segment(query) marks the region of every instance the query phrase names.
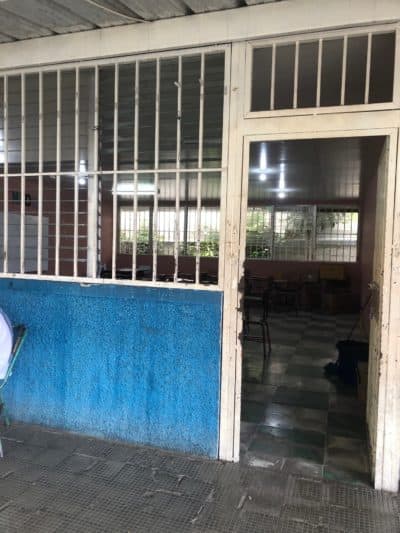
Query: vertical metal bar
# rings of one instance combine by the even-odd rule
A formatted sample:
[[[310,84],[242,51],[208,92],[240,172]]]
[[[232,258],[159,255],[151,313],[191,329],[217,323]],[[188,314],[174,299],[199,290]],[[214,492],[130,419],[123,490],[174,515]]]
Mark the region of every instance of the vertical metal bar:
[[[343,45],[342,66],[341,87],[341,105],[345,105],[346,80],[347,68],[347,60],[348,40],[348,36],[346,35],[344,36]]]
[[[367,53],[366,64],[366,76],[365,81],[364,102],[366,104],[368,104],[369,100],[370,84],[370,80],[371,60],[372,38],[372,34],[368,33]]]
[[[180,178],[180,173],[178,169],[176,174],[175,191],[175,221],[174,244],[174,282],[177,282],[178,278],[179,264],[179,250],[180,228],[180,189],[181,185]],[[177,86],[177,102],[176,145],[176,168],[180,169],[181,161],[181,125],[182,103],[182,56],[179,56],[178,61],[178,79],[176,84]]]
[[[133,213],[133,221],[132,228],[133,232],[132,239],[132,279],[136,280],[137,258],[137,244],[138,222],[137,218],[138,216],[138,172],[137,174],[138,166],[139,142],[139,106],[140,102],[139,97],[139,88],[140,64],[137,60],[135,64],[134,107],[134,181]]]
[[[113,193],[113,209],[112,232],[112,279],[116,279],[116,265],[117,243],[117,233],[118,199],[117,192],[118,176],[117,172],[118,166],[118,129],[119,95],[119,65],[115,63],[114,78],[114,125],[113,148],[113,183],[112,187]]]
[[[299,63],[299,41],[296,41],[295,46],[295,56],[294,73],[294,77],[293,98],[293,109],[297,108],[298,102],[298,85]]]
[[[20,273],[25,273],[25,213],[26,179],[25,175],[26,169],[26,80],[24,72],[21,76],[21,181],[20,214],[21,218],[20,223]]]
[[[323,40],[319,38],[318,45],[318,54],[317,75],[317,80],[316,101],[316,107],[320,107],[321,89],[321,80],[322,60]]]
[[[200,86],[199,101],[199,117],[198,150],[198,169],[200,169],[197,176],[197,207],[196,205],[197,212],[196,223],[197,221],[196,250],[195,275],[195,280],[196,284],[200,283],[200,267],[201,245],[200,247],[201,239],[201,218],[202,196],[202,171],[201,171],[203,164],[203,145],[204,123],[204,94],[205,72],[205,57],[203,52],[201,55],[200,78],[199,82]]]
[[[97,173],[98,167],[98,131],[99,79],[99,70],[97,64],[91,73],[90,79],[87,124],[88,124],[87,134],[88,136],[87,155],[87,242],[86,265],[86,271],[87,277],[96,278],[98,272],[99,234],[99,224],[101,216],[99,212],[99,178]]]
[[[158,242],[158,197],[159,175],[158,168],[159,170],[159,133],[160,111],[160,59],[157,57],[156,64],[156,88],[155,111],[155,138],[154,161],[154,167],[155,171],[154,176],[154,199],[153,222],[153,259],[152,280],[156,282],[157,276],[157,264]]]
[[[78,174],[80,170],[79,147],[79,108],[80,86],[79,88],[80,80],[80,72],[78,66],[75,69],[75,113],[74,136],[74,204],[73,227],[73,276],[77,278],[78,272],[78,223],[79,201],[79,179]]]
[[[271,70],[271,79],[270,100],[270,109],[274,111],[275,101],[275,87],[276,65],[276,43],[273,43],[272,48]]]
[[[39,71],[39,94],[38,111],[39,115],[38,120],[38,170],[39,174],[38,179],[38,230],[37,253],[37,271],[38,275],[42,275],[42,261],[43,239],[43,72]]]
[[[4,198],[3,221],[3,272],[6,273],[8,272],[8,206],[9,189],[8,166],[8,140],[9,136],[8,127],[8,116],[9,112],[8,107],[8,77],[7,74],[4,78],[3,106],[4,112],[3,118],[4,132]]]
[[[275,208],[273,205],[271,208],[271,225],[272,231],[271,250],[271,255],[270,259],[274,260],[275,258]]]
[[[60,174],[61,166],[61,71],[57,69],[57,92],[56,115],[56,207],[55,240],[55,275],[58,276],[60,271],[60,205],[61,183],[61,178]]]
[[[93,277],[97,277],[98,251],[98,238],[99,216],[99,190],[98,163],[99,135],[99,68],[96,64],[94,71],[94,101],[93,152],[93,160],[92,165],[94,173],[92,178],[93,186],[89,200],[91,205],[91,210],[94,214],[92,222],[92,238],[90,243],[90,247],[92,251],[91,260],[91,273]],[[90,178],[88,177],[88,183]]]
[[[310,247],[309,252],[309,260],[313,261],[316,259],[317,241],[317,218],[318,214],[316,205],[315,205],[311,207],[312,213],[312,230]]]

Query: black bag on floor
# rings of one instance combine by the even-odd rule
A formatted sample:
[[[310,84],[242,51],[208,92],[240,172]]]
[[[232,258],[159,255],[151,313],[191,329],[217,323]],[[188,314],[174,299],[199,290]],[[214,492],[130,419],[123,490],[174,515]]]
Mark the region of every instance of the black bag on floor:
[[[344,340],[337,342],[336,347],[338,351],[338,360],[334,363],[329,363],[323,368],[327,377],[335,376],[340,378],[342,382],[348,385],[356,386],[359,380],[358,369],[358,362],[367,362],[369,353],[369,343],[360,341],[350,340],[361,318],[362,314],[367,307],[371,299],[371,294],[370,294],[361,309],[357,321],[353,326],[346,340]]]
[[[335,364],[336,370],[336,375],[346,384],[355,386],[358,382],[358,361],[368,361],[369,345],[367,342],[356,341],[352,340],[344,340],[339,342],[335,345],[338,351],[338,358]]]

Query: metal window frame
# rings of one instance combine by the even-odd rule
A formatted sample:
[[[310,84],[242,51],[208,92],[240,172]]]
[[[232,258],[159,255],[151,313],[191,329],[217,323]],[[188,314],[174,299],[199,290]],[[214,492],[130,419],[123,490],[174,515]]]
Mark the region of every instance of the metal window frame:
[[[42,228],[40,223],[37,252],[38,256],[38,272],[34,274],[24,274],[24,257],[22,251],[20,273],[9,273],[7,267],[7,256],[8,234],[4,232],[4,271],[0,273],[0,277],[55,280],[74,280],[81,283],[127,283],[116,277],[116,261],[118,250],[118,212],[116,194],[113,199],[112,275],[110,281],[97,277],[97,246],[91,241],[88,250],[88,269],[92,275],[78,276],[78,222],[76,208],[79,203],[79,178],[83,176],[97,184],[100,175],[111,175],[115,189],[120,175],[129,174],[134,176],[134,186],[137,191],[139,175],[153,174],[157,186],[159,174],[171,173],[176,175],[178,184],[181,175],[185,173],[197,174],[198,188],[201,192],[201,179],[204,173],[221,173],[221,198],[220,203],[221,221],[224,220],[224,202],[222,195],[226,188],[228,152],[227,144],[231,51],[231,45],[220,44],[210,46],[131,55],[120,57],[15,69],[1,72],[0,77],[6,89],[9,75],[20,76],[21,86],[25,87],[26,74],[37,74],[39,81],[39,137],[38,172],[26,172],[24,161],[25,151],[21,151],[21,171],[17,173],[8,172],[7,156],[5,160],[4,171],[0,176],[4,178],[4,189],[8,188],[8,177],[20,177],[23,190],[25,177],[38,177],[38,212],[42,213],[43,205],[43,177],[52,176],[56,177],[55,266],[55,275],[43,275],[41,262],[42,248]],[[199,95],[200,100],[199,139],[203,136],[204,92],[204,79],[205,57],[210,54],[224,52],[224,91],[222,137],[222,161],[220,167],[203,168],[202,146],[199,142],[198,164],[197,168],[181,168],[178,150],[176,156],[176,168],[159,169],[160,63],[163,58],[177,58],[181,66],[183,57],[197,55],[201,56],[202,74],[199,83],[200,90]],[[155,163],[153,169],[138,169],[138,118],[140,111],[138,95],[139,75],[135,79],[135,103],[134,162],[133,169],[118,170],[118,107],[119,69],[121,65],[129,64],[133,66],[137,75],[141,61],[155,60],[157,65],[156,89],[155,138]],[[99,170],[97,165],[99,105],[99,66],[114,66],[114,153],[112,170]],[[89,168],[83,172],[79,168],[79,80],[80,71],[89,68],[94,70],[94,114],[93,149],[93,168]],[[61,176],[70,176],[74,178],[74,223],[73,274],[71,278],[60,274],[61,203]],[[43,74],[47,72],[56,72],[56,172],[43,172]],[[66,172],[61,170],[62,82],[62,72],[75,72],[74,106],[75,110],[74,135],[74,171]],[[153,239],[153,275],[151,281],[137,280],[133,271],[131,284],[170,287],[210,290],[221,290],[223,286],[223,269],[221,265],[221,252],[219,256],[219,271],[218,284],[214,286],[200,284],[200,256],[198,243],[196,258],[195,284],[177,283],[178,266],[175,266],[174,282],[157,282],[157,238]],[[92,228],[93,238],[97,239],[98,217],[98,192],[95,198],[88,198],[88,237],[89,235],[89,223],[96,224],[96,228]],[[25,119],[24,106],[26,90],[21,92],[21,149],[24,143],[24,125]],[[23,236],[25,205],[21,201],[21,249],[23,244]],[[8,156],[8,116],[6,112],[5,119],[5,150]],[[153,225],[157,223],[158,200],[155,194],[153,210]],[[5,91],[4,103],[8,113],[8,91]],[[221,250],[224,246],[223,230],[219,240]],[[137,195],[135,195],[133,208],[137,211]],[[136,259],[132,258],[132,266],[136,265]],[[201,206],[201,199],[197,198],[197,204]],[[178,104],[181,96],[178,89]],[[4,221],[8,212],[5,208]]]
[[[317,248],[317,228],[316,223],[319,210],[327,210],[333,212],[357,212],[360,218],[361,206],[355,203],[344,204],[340,203],[336,204],[329,204],[312,203],[308,204],[300,203],[293,203],[289,204],[269,204],[253,206],[247,206],[246,213],[246,218],[250,208],[260,208],[264,207],[272,210],[271,223],[272,238],[273,244],[275,239],[276,213],[280,211],[284,211],[292,209],[295,210],[302,208],[307,208],[312,218],[312,235],[305,249],[306,258],[302,259],[278,258],[274,257],[275,247],[271,250],[271,257],[245,257],[246,262],[259,261],[265,261],[269,263],[285,261],[286,262],[306,263],[335,262],[343,264],[349,264],[353,265],[359,263],[360,231],[360,224],[358,224],[356,247],[357,247],[357,255],[354,261],[345,261],[319,259],[315,259]],[[247,246],[247,221],[246,223],[246,248]]]
[[[248,119],[316,114],[324,114],[372,111],[395,109],[400,106],[400,65],[398,59],[400,55],[400,24],[389,23],[387,24],[373,25],[348,28],[343,28],[339,30],[329,30],[322,32],[305,33],[272,38],[246,41],[245,92],[245,103],[244,118]],[[349,37],[368,36],[368,49],[366,77],[364,96],[364,102],[368,101],[370,83],[369,82],[369,73],[371,57],[371,36],[393,32],[395,36],[394,76],[393,85],[393,97],[391,102],[378,103],[344,104],[346,75],[345,67],[347,50],[347,42]],[[322,61],[322,41],[337,39],[341,36],[344,40],[343,52],[342,66],[341,89],[340,98],[341,104],[334,106],[320,106],[321,71]],[[292,44],[296,46],[295,59],[295,68],[293,102],[293,108],[274,110],[274,82],[275,64],[274,57],[277,45]],[[298,51],[300,44],[309,42],[318,42],[318,57],[316,103],[315,107],[297,108],[297,94],[298,58]],[[253,49],[271,46],[273,58],[271,72],[270,110],[251,111],[252,78],[253,58]]]

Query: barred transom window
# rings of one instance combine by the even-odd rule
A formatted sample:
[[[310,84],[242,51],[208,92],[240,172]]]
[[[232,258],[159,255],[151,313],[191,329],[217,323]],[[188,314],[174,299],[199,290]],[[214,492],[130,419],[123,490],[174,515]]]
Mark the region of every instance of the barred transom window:
[[[344,106],[362,104],[375,104],[392,102],[393,94],[396,36],[395,31],[377,32],[364,32],[311,39],[307,36],[297,40],[277,40],[265,45],[254,44],[252,51],[251,93],[250,112],[321,107]]]

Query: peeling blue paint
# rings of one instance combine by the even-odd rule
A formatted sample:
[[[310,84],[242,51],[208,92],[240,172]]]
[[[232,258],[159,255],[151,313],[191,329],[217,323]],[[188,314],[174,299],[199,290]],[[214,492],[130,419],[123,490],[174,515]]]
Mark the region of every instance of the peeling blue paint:
[[[18,420],[52,426],[96,436],[153,445],[213,457],[217,457],[219,416],[222,296],[221,292],[109,285],[83,286],[73,283],[1,279],[0,284],[0,305],[14,323],[24,323],[28,328],[27,340],[5,392],[5,397],[11,416]]]

